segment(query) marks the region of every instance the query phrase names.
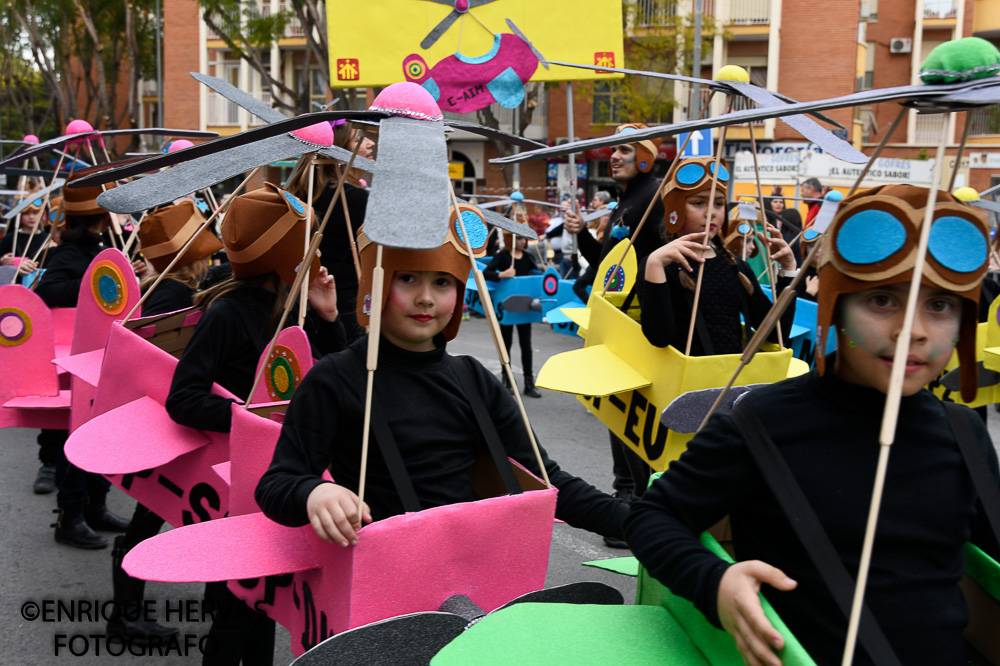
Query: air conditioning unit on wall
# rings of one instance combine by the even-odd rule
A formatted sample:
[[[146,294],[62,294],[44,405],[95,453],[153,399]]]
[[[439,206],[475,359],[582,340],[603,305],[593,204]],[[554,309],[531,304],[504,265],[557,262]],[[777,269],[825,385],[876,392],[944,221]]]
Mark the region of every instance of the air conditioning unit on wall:
[[[890,41],[890,53],[897,54],[906,54],[912,52],[912,38],[892,38]]]

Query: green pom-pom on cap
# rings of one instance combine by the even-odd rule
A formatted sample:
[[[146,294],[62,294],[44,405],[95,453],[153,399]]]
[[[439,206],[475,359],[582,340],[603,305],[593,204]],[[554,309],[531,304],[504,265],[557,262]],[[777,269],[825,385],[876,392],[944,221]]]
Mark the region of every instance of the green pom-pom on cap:
[[[1000,70],[1000,52],[992,43],[977,37],[967,37],[942,44],[932,50],[920,70],[920,79],[927,84],[962,82],[996,75]]]

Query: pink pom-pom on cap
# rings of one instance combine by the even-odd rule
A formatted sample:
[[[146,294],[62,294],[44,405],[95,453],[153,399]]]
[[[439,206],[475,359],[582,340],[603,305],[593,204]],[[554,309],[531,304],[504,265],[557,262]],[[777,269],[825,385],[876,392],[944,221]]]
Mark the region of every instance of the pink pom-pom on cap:
[[[194,145],[191,141],[184,139],[179,139],[171,142],[167,150],[167,153],[171,153],[180,150],[192,147]]]
[[[66,128],[66,134],[76,134],[88,132],[93,132],[93,126],[85,120],[79,119],[75,119],[68,124]]]
[[[381,93],[375,98],[369,110],[374,111],[380,111],[422,120],[439,121],[443,118],[440,108],[429,92],[420,85],[412,82],[398,82],[385,87]]]
[[[83,134],[88,135],[77,139],[71,139],[66,142],[66,147],[77,147],[81,146],[87,141],[96,139],[103,148],[104,144],[100,136],[88,136],[95,131],[93,127],[88,121],[77,119],[72,121],[67,125],[66,130],[67,135]]]
[[[326,146],[333,146],[334,132],[329,122],[324,122],[319,123],[295,130],[289,133],[304,141],[315,145]]]
[[[23,136],[23,142],[30,144],[37,144],[40,142],[38,136],[31,134]]]

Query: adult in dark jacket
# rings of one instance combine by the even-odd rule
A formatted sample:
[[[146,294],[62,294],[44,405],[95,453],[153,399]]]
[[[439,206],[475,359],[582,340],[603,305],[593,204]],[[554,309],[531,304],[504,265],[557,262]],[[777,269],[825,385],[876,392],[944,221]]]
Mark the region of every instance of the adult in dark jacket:
[[[656,196],[659,184],[652,172],[660,143],[660,139],[644,140],[634,143],[625,143],[628,133],[646,127],[637,123],[627,123],[616,128],[616,134],[621,134],[623,143],[614,146],[609,163],[609,169],[620,190],[618,203],[606,226],[602,243],[589,233],[581,216],[570,211],[564,213],[564,226],[567,231],[576,234],[580,252],[593,268],[595,272],[588,272],[592,281],[596,276],[596,270],[602,260],[620,240],[632,237],[652,201],[653,206],[634,243],[637,258],[641,260],[663,244],[664,207]],[[641,493],[649,473],[648,465],[613,434],[609,433],[613,461],[614,487],[616,495],[628,501]],[[573,290],[586,302],[586,284],[578,281]],[[604,539],[609,546],[625,548],[623,541]]]

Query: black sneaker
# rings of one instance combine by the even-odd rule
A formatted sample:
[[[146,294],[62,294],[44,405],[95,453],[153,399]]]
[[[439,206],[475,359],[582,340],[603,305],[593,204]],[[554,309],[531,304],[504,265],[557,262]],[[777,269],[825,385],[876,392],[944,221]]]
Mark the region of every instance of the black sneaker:
[[[48,494],[54,492],[56,489],[55,479],[56,475],[56,469],[54,465],[43,465],[39,470],[33,485],[33,492],[36,494]]]

